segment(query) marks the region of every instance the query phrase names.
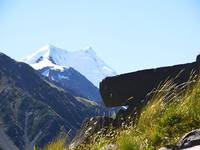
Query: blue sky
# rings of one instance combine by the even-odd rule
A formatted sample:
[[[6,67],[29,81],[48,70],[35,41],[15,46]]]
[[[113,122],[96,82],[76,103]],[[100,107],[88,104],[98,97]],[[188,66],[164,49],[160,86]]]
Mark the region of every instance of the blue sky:
[[[200,2],[196,0],[119,0],[0,0],[0,51],[18,60],[28,55],[45,44],[50,43],[58,47],[73,51],[83,48],[89,45],[93,47],[97,53],[105,62],[119,73],[128,72],[148,68],[188,62],[193,61],[198,53],[200,53]]]

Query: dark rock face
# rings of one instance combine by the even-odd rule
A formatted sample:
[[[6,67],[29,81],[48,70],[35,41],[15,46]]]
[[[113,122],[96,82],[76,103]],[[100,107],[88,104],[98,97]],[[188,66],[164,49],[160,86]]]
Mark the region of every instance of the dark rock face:
[[[192,71],[196,71],[197,74],[199,72],[200,64],[200,56],[197,56],[197,61],[192,63],[178,65],[153,69],[143,70],[135,72],[120,75],[112,77],[108,77],[103,80],[100,84],[100,92],[102,96],[104,102],[106,106],[110,107],[128,105],[133,105],[137,106],[145,99],[146,95],[150,93],[153,89],[157,88],[159,84],[167,79],[174,79],[174,83],[179,85],[185,82],[187,82],[190,77]]]
[[[120,127],[122,127],[122,124],[126,123],[126,125],[132,125],[134,124],[134,120],[128,117],[129,115],[129,114],[125,109],[121,108],[117,113],[115,117],[113,118],[104,116],[100,116],[89,118],[91,119],[86,119],[82,125],[79,131],[75,137],[72,141],[70,145],[71,148],[75,148],[82,149],[77,146],[87,143],[90,143],[93,139],[94,137],[99,136],[96,138],[103,136],[107,136],[112,134],[112,136],[117,133],[113,132],[113,131]]]
[[[196,129],[198,130],[194,130],[188,133],[182,137],[180,141],[179,141],[177,145],[177,149],[181,149],[193,147],[199,145],[200,145],[200,129]]]
[[[27,146],[34,146],[32,145],[42,146],[46,144],[54,139],[58,136],[71,130],[69,138],[72,138],[80,127],[83,121],[87,118],[103,114],[105,112],[100,109],[98,105],[94,105],[88,101],[78,100],[73,96],[69,93],[51,83],[46,80],[41,76],[27,64],[17,62],[5,55],[0,52],[0,120],[1,124],[0,129],[2,134],[9,137],[7,138],[12,141],[8,142],[16,146],[21,150],[26,149],[34,149]],[[0,135],[0,143],[7,141],[3,140]]]

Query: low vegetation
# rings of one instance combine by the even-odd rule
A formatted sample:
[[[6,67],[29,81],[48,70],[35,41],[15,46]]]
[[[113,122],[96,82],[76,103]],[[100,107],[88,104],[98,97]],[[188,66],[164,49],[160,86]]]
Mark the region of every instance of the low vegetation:
[[[110,131],[107,135],[101,136],[95,135],[90,143],[84,144],[86,145],[81,145],[78,149],[83,149],[100,150],[103,146],[111,144],[115,145],[119,150],[152,150],[157,149],[163,146],[170,146],[175,145],[182,135],[194,129],[200,128],[200,80],[194,80],[194,78],[180,88],[173,85],[171,81],[167,81],[155,91],[154,90],[154,95],[147,105],[143,109],[141,113],[136,120],[135,124],[131,126],[124,125],[121,129],[114,130],[110,129]],[[64,150],[68,148],[64,145],[64,140],[57,140],[46,147],[44,150]],[[183,88],[185,90],[179,90]]]

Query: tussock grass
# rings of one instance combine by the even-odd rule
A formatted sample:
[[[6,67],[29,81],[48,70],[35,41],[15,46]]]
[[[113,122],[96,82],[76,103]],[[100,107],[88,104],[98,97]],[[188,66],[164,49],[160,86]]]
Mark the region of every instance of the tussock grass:
[[[57,139],[46,146],[45,146],[43,150],[67,150],[68,149],[65,143],[66,140],[63,138],[59,139]]]
[[[148,105],[145,106],[135,126],[130,129],[130,131],[125,130],[121,132],[122,136],[118,138],[117,142],[116,142],[119,146],[120,150],[131,150],[135,148],[125,148],[130,146],[128,145],[134,145],[132,147],[136,147],[136,149],[146,150],[150,150],[157,149],[162,146],[166,146],[175,145],[181,136],[190,131],[194,129],[200,128],[200,84],[200,80],[191,80],[183,87],[185,88],[184,93],[182,90],[177,92],[177,89],[175,85],[173,85],[171,81],[168,81],[157,90]],[[125,136],[128,140],[124,140]]]
[[[100,150],[104,145],[113,144],[117,145],[117,149],[122,150],[152,150],[160,148],[162,146],[168,146],[175,145],[182,135],[194,129],[200,128],[200,79],[196,77],[193,78],[191,78],[189,82],[181,87],[176,87],[172,81],[166,81],[155,90],[153,96],[147,105],[143,109],[137,119],[135,125],[131,126],[126,126],[116,130],[111,130],[112,134],[108,132],[108,134],[102,136],[95,135],[90,143],[85,144],[80,146],[78,149],[96,150]],[[58,150],[57,147],[59,147],[59,150],[65,150],[62,139],[57,141],[47,146],[45,150]],[[179,90],[183,88],[185,90]]]

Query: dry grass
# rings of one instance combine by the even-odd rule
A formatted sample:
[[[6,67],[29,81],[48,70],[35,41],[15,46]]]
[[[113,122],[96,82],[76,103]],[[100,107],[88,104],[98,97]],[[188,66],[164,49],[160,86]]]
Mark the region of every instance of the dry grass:
[[[68,149],[65,143],[65,139],[63,138],[59,139],[58,139],[52,142],[46,146],[45,146],[43,150],[67,150]]]

